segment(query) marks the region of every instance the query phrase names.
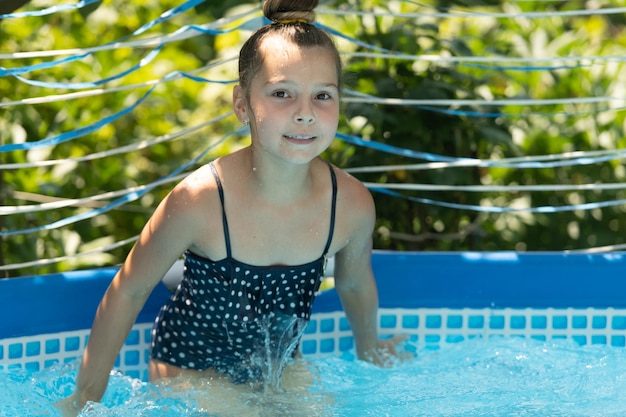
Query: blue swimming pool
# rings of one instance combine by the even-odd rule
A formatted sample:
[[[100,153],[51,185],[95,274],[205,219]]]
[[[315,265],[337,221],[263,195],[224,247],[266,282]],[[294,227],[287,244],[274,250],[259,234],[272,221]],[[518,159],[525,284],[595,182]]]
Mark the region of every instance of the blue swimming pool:
[[[380,291],[380,331],[382,335],[405,333],[418,345],[434,348],[442,344],[492,336],[518,336],[540,340],[570,339],[579,344],[602,344],[618,347],[626,347],[626,257],[625,253],[591,254],[492,252],[486,253],[425,253],[375,252],[372,260]],[[0,280],[0,369],[20,367],[37,371],[58,362],[70,361],[81,355],[96,307],[116,269],[105,268],[44,276]],[[332,289],[319,295],[314,305],[314,315],[301,344],[302,354],[313,357],[332,357],[351,350],[353,341],[338,298]],[[161,284],[153,293],[139,317],[118,359],[118,368],[135,377],[144,378],[150,329],[155,315],[170,291]]]
[[[320,294],[314,306],[314,315],[300,346],[303,356],[311,360],[318,380],[308,392],[312,415],[350,416],[481,415],[624,415],[626,408],[621,393],[626,387],[626,295],[626,254],[507,253],[420,253],[374,252],[373,265],[380,289],[380,335],[409,334],[405,349],[414,358],[390,370],[378,369],[352,360],[353,340],[339,301],[333,289]],[[72,389],[72,374],[84,347],[95,309],[116,268],[94,270],[16,279],[0,280],[0,397],[22,404],[37,404],[43,410]],[[120,372],[112,376],[109,404],[84,415],[126,415],[155,399],[151,385],[146,383],[147,351],[152,320],[170,292],[164,284],[157,288],[142,311],[115,365]],[[271,414],[290,409],[290,403],[303,396],[286,394],[272,400]],[[189,406],[186,398],[171,397],[164,409]],[[152,415],[165,415],[159,399]],[[248,396],[241,404],[270,400]],[[47,392],[51,399],[38,401],[37,392]],[[331,398],[333,406],[318,406]]]

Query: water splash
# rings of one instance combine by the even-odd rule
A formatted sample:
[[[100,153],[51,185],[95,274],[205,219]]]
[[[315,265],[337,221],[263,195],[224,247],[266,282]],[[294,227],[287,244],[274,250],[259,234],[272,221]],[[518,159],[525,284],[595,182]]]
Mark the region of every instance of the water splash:
[[[290,360],[284,375],[291,373],[293,367],[299,367],[314,378],[310,383],[297,386],[285,383],[278,389],[244,390],[232,385],[219,390],[214,381],[208,380],[184,390],[141,382],[118,373],[113,374],[103,404],[90,404],[83,412],[82,417],[118,416],[167,417],[174,415],[214,417],[248,416],[269,417],[287,416],[292,417],[331,416],[335,417],[390,416],[395,417],[494,416],[609,417],[626,415],[626,401],[622,398],[626,388],[626,349],[597,345],[580,347],[572,342],[564,341],[544,342],[517,338],[503,339],[471,340],[444,346],[438,350],[418,350],[417,357],[389,369],[382,369],[361,361],[351,361],[340,358],[318,359],[310,363],[303,360]],[[10,417],[58,415],[52,405],[73,390],[78,362],[32,373],[21,370],[0,370],[0,415]],[[207,400],[207,404],[200,404],[197,400]]]
[[[260,349],[253,355],[253,360],[262,371],[263,389],[265,393],[271,392],[275,392],[279,393],[284,391],[282,383],[283,375],[286,366],[292,363],[293,355],[298,345],[300,339],[307,326],[306,320],[290,316],[285,316],[276,321],[276,317],[265,317],[262,321],[262,327],[264,331],[264,342]]]

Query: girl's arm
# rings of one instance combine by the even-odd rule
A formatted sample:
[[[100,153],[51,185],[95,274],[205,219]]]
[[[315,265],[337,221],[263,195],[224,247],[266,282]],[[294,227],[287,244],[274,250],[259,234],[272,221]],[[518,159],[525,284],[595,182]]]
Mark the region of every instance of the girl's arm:
[[[360,359],[378,363],[377,349],[378,345],[378,293],[370,263],[371,243],[351,241],[346,247],[335,256],[335,287],[341,300],[344,311],[353,332],[357,357]]]
[[[117,273],[99,304],[78,374],[76,391],[70,400],[73,406],[80,409],[88,401],[99,401],[105,392],[108,383],[109,375],[118,354],[148,296],[171,266],[192,243],[195,229],[193,221],[197,221],[193,214],[194,200],[185,186],[179,185],[160,204],[144,228],[122,267]]]
[[[351,194],[348,201],[350,201],[349,216],[345,216],[351,223],[352,234],[347,244],[335,256],[335,287],[341,300],[345,312],[353,332],[357,357],[382,366],[389,365],[393,357],[397,355],[395,347],[406,336],[396,336],[390,339],[382,340],[378,338],[378,291],[371,265],[372,235],[375,222],[375,207],[369,191],[359,184]]]
[[[346,228],[349,238],[347,243],[335,256],[335,286],[352,329],[354,336],[357,355],[360,359],[375,362],[378,337],[377,329],[378,317],[378,292],[371,265],[372,236],[375,220],[375,209],[373,200],[368,190],[353,178],[349,177],[343,177],[348,180],[340,183],[340,189],[343,195],[340,214],[345,213],[338,218],[347,223]]]

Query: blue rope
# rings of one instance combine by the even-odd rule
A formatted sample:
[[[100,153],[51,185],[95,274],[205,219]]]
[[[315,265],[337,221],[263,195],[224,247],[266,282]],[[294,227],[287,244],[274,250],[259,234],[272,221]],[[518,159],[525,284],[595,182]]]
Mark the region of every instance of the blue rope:
[[[70,56],[65,58],[42,63],[33,65],[11,68],[7,68],[0,66],[0,77],[11,76],[16,76],[20,74],[28,73],[32,71],[46,69],[55,67],[55,66],[80,60],[92,54],[88,53],[84,54]]]
[[[215,143],[207,147],[198,155],[189,161],[185,163],[160,179],[148,184],[143,190],[130,192],[102,207],[95,209],[76,215],[64,218],[58,221],[41,226],[26,229],[5,231],[0,231],[0,236],[9,236],[32,233],[56,229],[62,227],[106,213],[118,207],[138,199],[152,190],[169,178],[171,178],[183,172],[197,163],[203,158],[212,150],[218,146],[228,138],[235,135],[244,134],[248,131],[249,127],[241,127],[239,129],[226,134]]]
[[[379,142],[371,141],[367,141],[360,137],[337,132],[336,137],[346,143],[371,149],[383,152],[407,157],[417,159],[421,159],[433,162],[447,162],[467,160],[470,161],[476,161],[476,159],[451,157],[444,156],[397,147]]]
[[[455,65],[463,67],[487,69],[502,71],[502,70],[527,72],[544,71],[552,71],[562,69],[580,69],[592,66],[594,64],[585,64],[567,65],[563,64],[547,65],[518,65],[482,64],[463,62],[455,62]],[[402,53],[368,43],[360,40],[320,23],[314,24],[333,35],[368,50],[386,54],[388,59],[392,59],[395,57],[405,59],[406,55]],[[626,57],[616,56],[611,58],[612,61],[622,62],[626,62]],[[493,57],[494,61],[498,61],[498,57]],[[578,57],[581,61],[587,57]],[[577,57],[572,57],[572,60],[577,59]],[[419,59],[419,55],[414,58]]]
[[[425,106],[421,105],[416,107],[431,112],[451,115],[471,117],[504,118],[518,118],[532,116],[548,117],[561,116],[579,116],[593,114],[597,114],[614,111],[619,112],[626,110],[626,106],[614,107],[610,107],[606,106],[600,109],[572,112],[567,111],[555,112],[527,112],[523,113],[499,112],[486,112],[463,110],[444,109],[431,106]]]
[[[159,54],[162,49],[163,45],[161,44],[153,50],[137,64],[122,72],[112,76],[93,82],[70,83],[58,82],[45,82],[27,79],[15,74],[19,69],[23,70],[28,67],[23,67],[13,70],[7,70],[0,68],[0,76],[4,76],[4,72],[8,73],[24,83],[35,86],[51,88],[80,89],[94,88],[124,77],[140,69],[148,64]],[[62,63],[71,62],[68,60],[60,60],[55,63]],[[25,72],[41,68],[31,68],[37,66],[33,66]],[[90,54],[80,56],[81,59],[92,54]],[[74,61],[75,59],[70,60]]]
[[[626,106],[614,107],[605,106],[597,109],[574,112],[565,111],[557,112],[526,112],[522,113],[500,112],[491,112],[487,111],[483,112],[475,110],[466,110],[443,108],[432,105],[409,104],[402,104],[406,107],[418,108],[423,110],[442,114],[471,117],[478,117],[499,118],[503,117],[510,118],[515,118],[533,116],[549,117],[560,116],[575,116],[593,114],[598,114],[613,111],[617,112],[626,110]],[[345,94],[360,98],[378,100],[378,97],[369,94],[358,92],[353,90],[345,89]],[[519,106],[519,104],[512,104],[509,106]],[[387,105],[399,105],[395,103]],[[386,103],[375,103],[384,105]]]
[[[135,36],[140,34],[161,23],[179,14],[183,13],[200,4],[206,0],[187,0],[186,2],[161,14],[162,15],[158,18],[141,26],[140,28],[133,32],[131,36]]]
[[[468,161],[472,163],[471,165],[462,165],[459,167],[477,167],[496,168],[501,167],[514,169],[540,169],[573,166],[591,165],[616,160],[626,159],[626,151],[593,157],[586,156],[554,161],[544,161],[546,162],[534,161],[508,162],[504,164],[500,161],[495,161],[483,160],[472,158],[462,158],[445,156],[396,147],[388,144],[370,140],[365,140],[360,137],[339,132],[335,136],[340,140],[346,143],[382,152],[406,157],[416,159],[420,159],[432,162],[457,162]]]
[[[16,18],[33,17],[49,15],[58,12],[72,10],[76,10],[84,7],[90,4],[95,3],[102,0],[81,0],[75,4],[64,4],[52,6],[47,8],[38,10],[21,12],[4,14],[0,14],[0,19],[9,19]]]
[[[15,151],[36,149],[46,147],[53,146],[70,141],[94,132],[106,125],[111,123],[123,116],[131,112],[143,103],[158,86],[160,82],[153,86],[141,97],[130,106],[119,111],[98,121],[83,127],[56,135],[48,138],[33,142],[15,143],[0,145],[0,153]],[[200,82],[224,84],[232,84],[238,80],[213,80],[196,76],[180,71],[174,71],[165,76],[162,80],[170,80],[179,76]]]
[[[106,125],[129,113],[145,101],[158,85],[153,86],[141,97],[133,104],[126,108],[89,125],[53,136],[48,138],[33,142],[15,143],[0,145],[0,153],[22,150],[29,150],[52,146],[67,142],[94,132]]]
[[[71,88],[76,89],[89,88],[103,84],[123,77],[143,67],[153,60],[163,46],[161,43],[156,49],[150,52],[146,58],[132,68],[117,75],[92,83],[58,83],[34,81],[18,77],[22,81],[28,84],[33,85],[51,88]],[[62,59],[31,65],[12,68],[7,68],[0,66],[0,77],[9,76],[16,76],[34,71],[51,68],[61,65],[80,60],[86,57],[93,55],[93,51],[88,53],[73,55]],[[106,44],[104,45],[113,45],[122,43],[124,40],[142,33],[154,26],[205,1],[203,0],[189,0],[182,5],[163,13],[160,17],[144,25],[129,35]],[[237,30],[248,22],[245,22],[240,25],[229,29],[219,29],[205,28],[198,25],[187,25],[174,32],[173,36],[189,31],[195,31],[204,34],[214,35],[230,33]]]
[[[502,207],[484,206],[461,204],[444,202],[425,198],[407,196],[391,190],[382,188],[370,187],[371,191],[423,204],[462,210],[490,213],[554,213],[581,210],[586,211],[601,208],[617,206],[626,204],[626,199],[600,202],[579,204],[560,206],[546,206],[523,208]]]

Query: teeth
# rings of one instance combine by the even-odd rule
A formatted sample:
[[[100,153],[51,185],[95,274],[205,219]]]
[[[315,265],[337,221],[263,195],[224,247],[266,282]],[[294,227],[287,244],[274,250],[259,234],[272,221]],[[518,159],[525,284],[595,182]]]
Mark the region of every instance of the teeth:
[[[311,139],[315,136],[299,135],[287,135],[287,137],[294,139],[304,140]]]

